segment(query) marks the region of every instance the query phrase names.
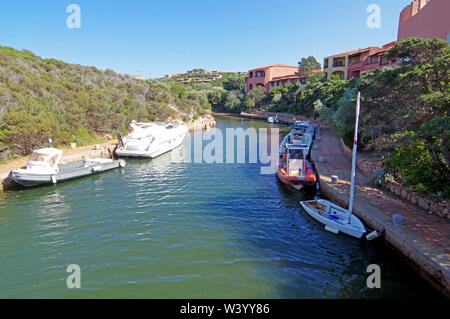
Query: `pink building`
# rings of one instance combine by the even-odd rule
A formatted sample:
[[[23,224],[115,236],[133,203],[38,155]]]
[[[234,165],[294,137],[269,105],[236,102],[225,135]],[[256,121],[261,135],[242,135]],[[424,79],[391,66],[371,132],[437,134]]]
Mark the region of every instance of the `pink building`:
[[[446,40],[450,43],[450,0],[415,0],[408,6],[404,8],[400,15],[398,34],[398,41],[413,37],[424,38],[438,38]]]
[[[284,65],[280,64],[274,64],[267,66],[258,68],[250,70],[245,80],[245,92],[249,91],[257,86],[262,86],[268,91],[276,86],[274,85],[280,86],[280,84],[293,83],[292,81],[297,81],[299,78],[297,74],[299,70],[299,68],[295,66]]]
[[[397,42],[394,41],[387,44],[380,48],[378,47],[370,47],[359,51],[353,54],[349,55],[348,79],[355,78],[359,78],[365,74],[369,73],[378,68],[382,68],[395,65],[395,61],[390,61],[384,56],[388,51],[394,47]]]

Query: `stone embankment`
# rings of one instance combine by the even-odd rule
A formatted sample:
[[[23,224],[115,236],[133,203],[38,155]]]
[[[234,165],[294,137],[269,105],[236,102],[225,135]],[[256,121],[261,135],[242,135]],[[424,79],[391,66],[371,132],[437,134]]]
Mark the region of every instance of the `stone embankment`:
[[[392,180],[385,180],[383,187],[386,189],[415,205],[416,205],[432,214],[445,218],[450,219],[450,201],[446,200],[437,200],[428,198],[423,194],[414,190],[414,189],[404,186]],[[377,171],[383,167],[382,161],[378,159],[373,159],[361,153],[357,155],[357,166],[363,173],[367,177],[371,179]],[[341,146],[345,156],[350,159],[352,158],[352,150],[344,144],[341,138]]]
[[[283,113],[269,112],[254,112],[250,113],[242,112],[238,115],[245,118],[248,118],[266,120],[270,117],[275,117],[283,124],[289,124],[287,125],[293,124],[297,121],[312,121],[312,119],[311,118],[307,118],[303,116]],[[326,122],[322,120],[317,120],[319,121],[315,121],[316,124],[325,125],[326,125]]]
[[[359,168],[356,174],[355,197],[353,213],[359,217],[366,225],[373,229],[383,230],[383,238],[386,244],[394,249],[416,271],[427,281],[441,293],[450,298],[450,225],[449,221],[429,212],[391,193],[380,189],[373,186],[371,181]],[[312,154],[317,172],[320,177],[320,190],[329,200],[348,208],[351,165],[351,161],[336,134],[326,127],[322,126],[320,138],[316,139]],[[398,226],[393,224],[393,214],[400,214],[404,217],[402,225]],[[338,177],[336,182],[332,176]]]

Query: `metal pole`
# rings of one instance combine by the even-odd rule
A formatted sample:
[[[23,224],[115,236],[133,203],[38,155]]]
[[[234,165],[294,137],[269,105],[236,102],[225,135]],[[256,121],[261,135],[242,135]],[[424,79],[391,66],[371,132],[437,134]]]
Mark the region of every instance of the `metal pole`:
[[[356,171],[356,155],[357,151],[358,131],[359,118],[360,110],[360,102],[361,94],[359,91],[357,96],[356,113],[356,118],[353,148],[352,169],[351,177],[350,198],[348,213],[348,218],[347,223],[350,223],[351,215],[353,210],[354,194],[355,175]]]

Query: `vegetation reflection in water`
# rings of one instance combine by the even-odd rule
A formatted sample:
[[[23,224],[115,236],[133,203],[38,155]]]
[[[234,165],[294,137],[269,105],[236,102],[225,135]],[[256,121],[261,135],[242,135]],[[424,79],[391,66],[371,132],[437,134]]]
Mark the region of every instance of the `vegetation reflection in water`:
[[[167,154],[153,160],[129,160],[125,169],[113,171],[52,186],[9,192],[2,195],[0,203],[0,248],[1,278],[0,297],[90,298],[94,297],[181,298],[333,298],[428,297],[434,294],[405,265],[381,248],[343,236],[336,236],[327,232],[300,209],[299,201],[313,198],[315,194],[306,192],[291,192],[278,182],[275,175],[260,175],[260,164],[216,164],[171,162],[172,154]],[[382,289],[369,290],[366,286],[366,267],[372,263],[380,264],[382,271]],[[267,127],[266,123],[226,117],[217,119],[217,129],[223,130],[227,127]],[[77,263],[81,268],[81,289],[68,289],[66,285],[66,266]]]

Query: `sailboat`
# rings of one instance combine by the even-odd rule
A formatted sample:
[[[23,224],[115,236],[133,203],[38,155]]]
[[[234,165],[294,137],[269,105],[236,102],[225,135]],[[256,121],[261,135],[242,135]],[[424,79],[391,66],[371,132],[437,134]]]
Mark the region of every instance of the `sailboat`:
[[[356,111],[356,118],[354,138],[353,153],[351,180],[350,195],[349,210],[345,209],[327,200],[322,199],[307,201],[301,201],[300,204],[308,214],[318,221],[325,225],[325,229],[336,234],[341,232],[356,238],[360,238],[367,232],[363,224],[358,217],[352,214],[354,201],[354,188],[355,182],[356,162],[357,144],[361,94],[358,92]]]

